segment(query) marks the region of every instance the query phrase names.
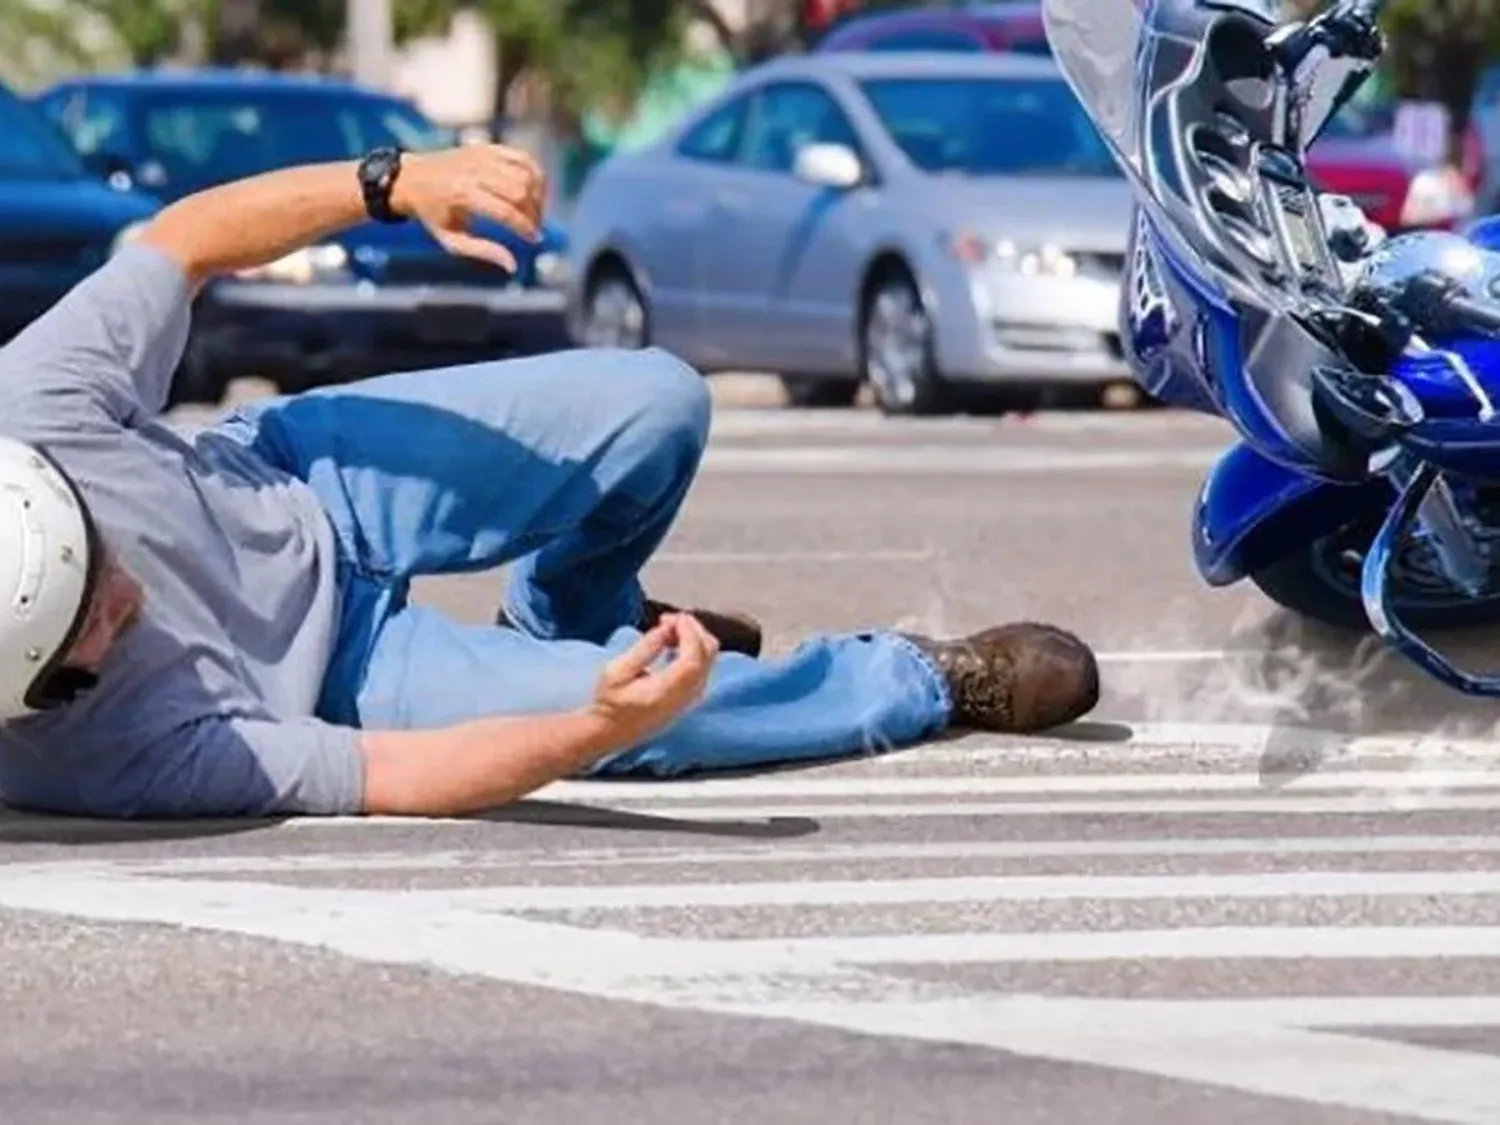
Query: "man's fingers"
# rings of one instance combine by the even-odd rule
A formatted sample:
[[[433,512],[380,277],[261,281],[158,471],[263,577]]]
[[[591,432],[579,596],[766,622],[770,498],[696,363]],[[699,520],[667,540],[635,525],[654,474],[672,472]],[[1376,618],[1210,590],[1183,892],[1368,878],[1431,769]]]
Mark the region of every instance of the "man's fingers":
[[[479,183],[469,195],[466,202],[471,210],[489,217],[533,242],[540,234],[540,216],[536,209],[525,204],[516,202],[499,188],[486,183]]]
[[[517,272],[518,264],[513,253],[504,245],[463,232],[450,230],[438,233],[437,238],[444,247],[453,254],[490,262],[511,273]]]
[[[546,176],[538,161],[529,153],[522,149],[497,144],[488,150],[491,166],[510,175],[517,171],[528,177],[538,189],[545,184]]]
[[[668,672],[679,686],[696,688],[706,681],[719,648],[718,643],[702,624],[692,617],[685,615],[678,620],[677,627],[678,642],[676,659]]]
[[[607,664],[604,673],[605,680],[612,685],[622,685],[640,678],[666,650],[672,637],[673,630],[663,623],[646,633],[630,648]]]

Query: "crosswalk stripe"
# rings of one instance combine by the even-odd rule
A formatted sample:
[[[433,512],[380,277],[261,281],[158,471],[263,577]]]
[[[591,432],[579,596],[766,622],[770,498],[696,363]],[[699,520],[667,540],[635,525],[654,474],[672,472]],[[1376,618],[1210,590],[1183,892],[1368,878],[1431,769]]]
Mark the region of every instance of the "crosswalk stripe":
[[[884,844],[832,844],[815,847],[789,846],[703,849],[682,847],[569,848],[404,852],[306,853],[257,856],[196,856],[111,860],[108,869],[126,873],[186,875],[213,873],[278,874],[345,872],[420,872],[427,871],[585,868],[593,871],[613,868],[847,865],[896,861],[1079,860],[1324,856],[1500,855],[1500,836],[1383,836],[1183,838]],[[97,871],[95,861],[48,862],[38,867],[21,863],[4,864],[5,873]]]
[[[833,474],[977,474],[990,475],[1178,469],[1205,470],[1217,462],[1225,450],[1219,447],[1164,446],[1139,448],[1021,447],[988,446],[972,448],[901,445],[877,446],[792,446],[760,448],[711,445],[700,464],[704,472]]]
[[[745,882],[655,885],[645,884],[515,887],[410,892],[413,905],[425,898],[495,910],[608,910],[654,908],[804,907],[1100,900],[1133,901],[1200,898],[1244,899],[1327,897],[1465,896],[1500,894],[1500,872],[1427,871],[1411,873],[1317,871],[1256,874],[995,876],[847,881]]]
[[[931,964],[985,964],[1127,960],[1283,960],[1320,959],[1353,960],[1449,958],[1500,958],[1500,926],[1388,926],[1250,927],[1246,926],[1088,932],[999,933],[987,932],[742,940],[729,943],[748,954],[760,949],[809,962],[896,965]]]
[[[1230,774],[1213,773],[1059,774],[1020,776],[917,776],[907,775],[826,777],[804,776],[687,780],[650,786],[637,782],[580,781],[555,783],[539,793],[545,799],[605,801],[620,804],[643,801],[654,805],[720,799],[846,798],[973,797],[1017,795],[1202,792],[1207,793],[1276,793],[1288,791],[1388,791],[1396,793],[1429,793],[1438,791],[1500,789],[1500,770],[1476,769],[1439,771],[1400,770],[1309,773],[1283,778],[1266,778],[1254,773]]]
[[[1234,814],[1265,816],[1336,816],[1425,812],[1500,811],[1500,796],[1410,793],[1378,796],[1236,799],[1232,798],[1089,801],[1044,801],[909,803],[780,804],[776,803],[698,805],[642,800],[621,810],[637,815],[657,815],[678,820],[751,821],[782,819],[826,820],[1008,817],[1012,818],[1074,816],[1111,817],[1214,816]],[[572,799],[575,804],[607,808],[613,806],[582,796]]]

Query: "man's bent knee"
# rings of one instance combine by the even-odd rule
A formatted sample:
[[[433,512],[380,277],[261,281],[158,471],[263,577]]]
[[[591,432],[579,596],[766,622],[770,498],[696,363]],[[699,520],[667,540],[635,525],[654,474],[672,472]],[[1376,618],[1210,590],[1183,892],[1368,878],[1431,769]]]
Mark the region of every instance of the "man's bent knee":
[[[683,445],[699,452],[707,445],[712,419],[712,402],[706,380],[696,369],[671,353],[658,348],[621,352],[609,360],[611,372],[629,392],[632,404],[630,429],[654,442]]]

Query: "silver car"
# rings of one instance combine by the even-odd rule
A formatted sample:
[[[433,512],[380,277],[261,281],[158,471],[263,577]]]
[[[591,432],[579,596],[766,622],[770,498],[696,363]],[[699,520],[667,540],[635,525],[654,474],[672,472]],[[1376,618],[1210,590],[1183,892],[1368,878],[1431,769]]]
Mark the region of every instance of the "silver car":
[[[1116,329],[1116,310],[1131,204],[1129,188],[1075,97],[1050,60],[997,54],[851,53],[781,58],[749,72],[654,147],[610,159],[591,176],[570,219],[569,322],[575,341],[594,346],[662,346],[708,372],[734,369],[780,372],[797,403],[832,405],[852,400],[863,380],[887,413],[931,413],[952,404],[955,385],[982,382],[1027,405],[1039,389],[1063,383],[1095,388],[1127,377]]]

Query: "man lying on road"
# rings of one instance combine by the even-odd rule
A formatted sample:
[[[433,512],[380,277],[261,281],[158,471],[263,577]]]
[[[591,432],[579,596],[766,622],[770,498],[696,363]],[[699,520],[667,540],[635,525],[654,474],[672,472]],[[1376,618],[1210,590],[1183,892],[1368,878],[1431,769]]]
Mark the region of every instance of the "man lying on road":
[[[710,402],[701,376],[664,352],[585,351],[391,376],[257,403],[189,441],[157,421],[185,344],[193,296],[211,277],[265,264],[368,219],[422,222],[451,252],[515,266],[507,249],[469,234],[465,219],[483,214],[535,238],[544,196],[543,176],[528,156],[503,147],[471,147],[417,156],[378,151],[362,162],[293,168],[210,190],[167,208],[128,246],[0,352],[0,600],[0,797],[18,807],[111,817],[348,814],[460,815],[508,803],[564,776],[649,775],[818,760],[911,743],[953,725],[1016,733],[1054,727],[1091,711],[1098,699],[1097,665],[1081,641],[1050,627],[1023,623],[950,643],[886,632],[815,637],[786,657],[762,659],[760,627],[737,615],[687,614],[646,598],[636,576],[669,530],[694,478],[709,432]],[[497,624],[473,628],[407,602],[413,577],[478,571],[516,561]]]

